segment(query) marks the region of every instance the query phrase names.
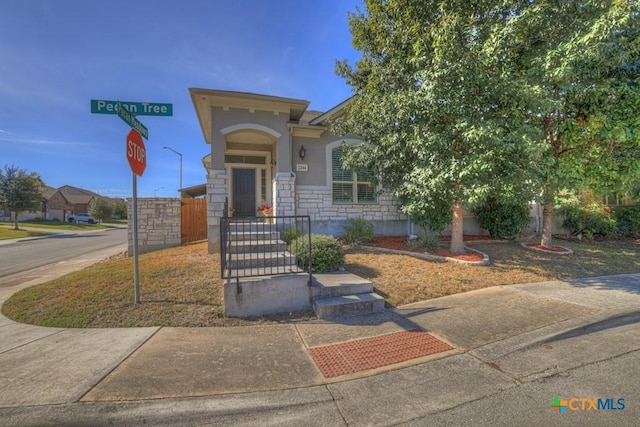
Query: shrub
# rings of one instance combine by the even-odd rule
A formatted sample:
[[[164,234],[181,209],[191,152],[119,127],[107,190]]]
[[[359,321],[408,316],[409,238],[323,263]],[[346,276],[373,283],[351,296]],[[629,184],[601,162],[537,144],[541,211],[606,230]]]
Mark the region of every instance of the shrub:
[[[428,227],[423,225],[422,230],[418,235],[418,239],[410,242],[410,246],[415,247],[425,247],[431,250],[436,250],[439,246],[440,242],[439,241],[440,233]]]
[[[302,235],[302,233],[300,229],[296,228],[287,228],[284,232],[282,238],[282,240],[286,242],[288,246],[292,241],[293,241]]]
[[[617,206],[613,208],[614,217],[617,223],[617,230],[620,235],[626,237],[640,237],[640,205],[633,205],[629,206]]]
[[[374,228],[373,224],[361,218],[349,218],[348,220],[349,224],[344,227],[344,232],[343,239],[346,244],[353,245],[370,242],[374,240]]]
[[[596,238],[608,239],[616,236],[617,230],[616,220],[610,217],[610,209],[599,204],[595,203],[583,208],[575,198],[560,199],[560,204],[556,207],[556,211],[564,218],[562,226],[570,231],[573,236],[581,236],[590,240]]]
[[[493,239],[503,239],[512,240],[516,238],[522,230],[530,221],[530,214],[528,204],[523,202],[509,201],[505,202],[493,197],[489,197],[484,202],[473,209],[473,213],[480,226],[488,231]]]
[[[338,240],[331,236],[325,235],[311,234],[311,247],[312,271],[316,273],[321,273],[335,271],[339,269],[344,263],[344,251]],[[308,240],[308,235],[299,237],[293,241],[290,246],[290,252],[296,256],[298,265],[306,271],[308,270],[309,261]]]

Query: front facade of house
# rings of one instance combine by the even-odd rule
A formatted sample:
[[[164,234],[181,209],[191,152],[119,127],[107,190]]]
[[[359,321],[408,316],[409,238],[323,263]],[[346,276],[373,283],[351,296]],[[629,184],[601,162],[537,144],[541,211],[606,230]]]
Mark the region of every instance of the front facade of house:
[[[340,235],[348,218],[361,217],[373,223],[377,235],[401,235],[407,233],[408,219],[398,208],[397,201],[388,195],[377,193],[366,173],[343,170],[341,152],[344,144],[355,144],[362,142],[356,138],[336,136],[327,128],[327,119],[340,112],[344,103],[327,112],[307,111],[309,101],[248,93],[201,89],[189,89],[205,140],[211,147],[211,153],[203,161],[208,172],[207,183],[209,252],[219,251],[220,219],[223,214],[224,201],[227,197],[235,216],[255,216],[257,207],[264,204],[273,206],[275,215],[310,215],[313,233]]]

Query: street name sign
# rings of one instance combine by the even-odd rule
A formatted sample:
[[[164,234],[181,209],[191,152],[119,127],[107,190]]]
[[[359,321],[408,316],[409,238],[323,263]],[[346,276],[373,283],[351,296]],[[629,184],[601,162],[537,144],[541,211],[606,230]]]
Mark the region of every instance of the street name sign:
[[[146,167],[146,148],[140,134],[136,129],[132,129],[127,136],[126,141],[126,157],[133,173],[141,177]]]
[[[138,131],[143,138],[148,139],[148,129],[141,123],[136,119],[134,115],[120,105],[116,105],[117,115],[124,121],[132,128]]]
[[[98,114],[117,114],[117,107],[118,103],[129,112],[137,116],[143,115],[152,116],[173,116],[173,104],[165,103],[134,102],[124,101],[98,100],[91,100],[91,112]]]

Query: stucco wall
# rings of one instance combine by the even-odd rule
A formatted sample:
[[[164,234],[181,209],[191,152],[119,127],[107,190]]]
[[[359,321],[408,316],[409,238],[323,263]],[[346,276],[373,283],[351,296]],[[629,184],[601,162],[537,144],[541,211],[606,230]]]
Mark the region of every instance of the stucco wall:
[[[181,244],[181,203],[179,198],[140,198],[137,200],[138,214],[138,253],[144,253],[164,248],[177,246]],[[133,256],[133,230],[132,203],[129,199],[127,202],[128,222],[128,252],[129,256]]]

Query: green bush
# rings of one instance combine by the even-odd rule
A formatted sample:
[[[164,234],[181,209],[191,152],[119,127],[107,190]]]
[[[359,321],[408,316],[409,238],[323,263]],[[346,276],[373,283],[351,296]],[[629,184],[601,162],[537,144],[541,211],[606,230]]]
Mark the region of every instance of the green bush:
[[[595,203],[583,208],[575,198],[561,199],[555,211],[563,217],[562,226],[570,231],[573,236],[581,236],[590,240],[597,238],[607,239],[615,237],[618,231],[616,220],[610,217],[610,209]]]
[[[418,238],[410,242],[410,246],[415,247],[425,247],[432,250],[436,250],[439,246],[440,242],[439,241],[440,233],[436,231],[431,229],[426,223],[421,224],[422,231],[418,233]]]
[[[312,271],[316,273],[321,273],[335,271],[339,269],[344,263],[344,252],[342,247],[338,240],[331,236],[325,235],[311,234],[311,253]],[[290,246],[290,252],[297,257],[298,266],[308,272],[309,258],[309,253],[308,249],[309,239],[308,235],[299,237],[293,241]]]
[[[361,218],[349,218],[348,220],[349,224],[344,227],[343,239],[346,244],[353,245],[370,242],[374,240],[374,228],[373,224]]]
[[[640,237],[640,205],[633,205],[629,206],[617,206],[613,208],[614,219],[616,220],[618,233],[622,236],[627,237]]]
[[[484,202],[473,209],[473,213],[480,226],[488,231],[493,239],[501,239],[514,240],[530,221],[530,215],[528,203],[511,201],[509,202],[501,201],[494,197],[489,197]]]
[[[284,232],[282,238],[282,240],[288,244],[289,244],[296,239],[302,235],[302,233],[300,229],[296,228],[287,228]]]

